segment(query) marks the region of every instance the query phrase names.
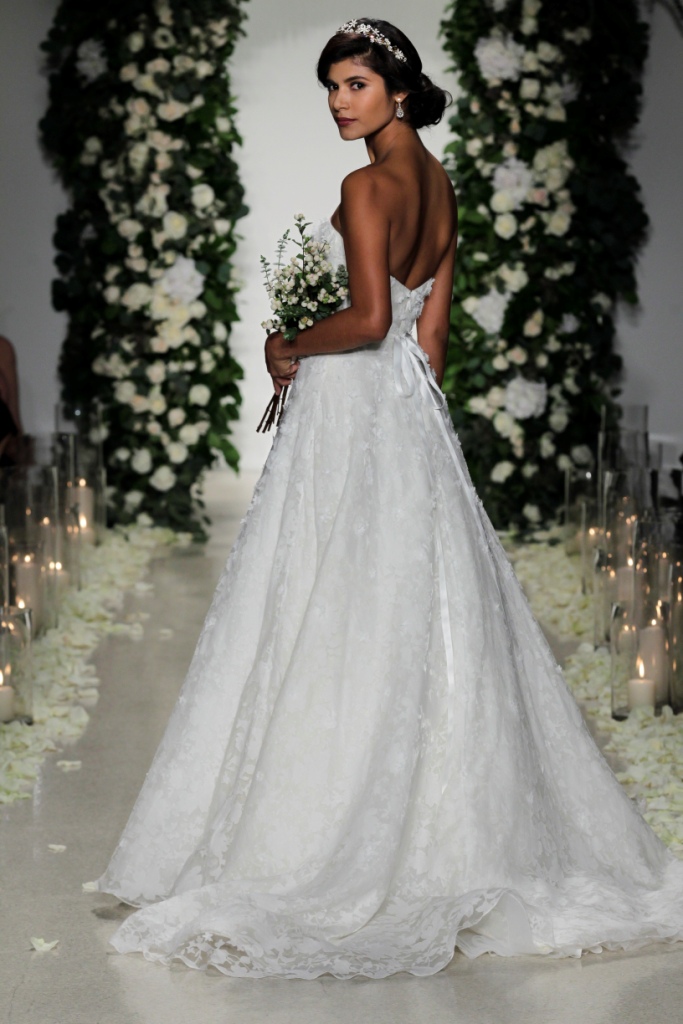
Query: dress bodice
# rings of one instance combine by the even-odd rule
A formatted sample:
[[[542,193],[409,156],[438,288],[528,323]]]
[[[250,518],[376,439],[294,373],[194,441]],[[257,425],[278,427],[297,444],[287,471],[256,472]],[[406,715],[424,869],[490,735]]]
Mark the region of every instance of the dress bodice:
[[[430,292],[434,282],[432,277],[415,289],[410,289],[395,278],[391,276],[392,324],[389,334],[393,336],[410,334],[421,313],[426,299]],[[329,246],[329,260],[335,266],[341,264],[346,265],[343,238],[328,219],[320,223],[316,231],[317,240],[326,242]]]

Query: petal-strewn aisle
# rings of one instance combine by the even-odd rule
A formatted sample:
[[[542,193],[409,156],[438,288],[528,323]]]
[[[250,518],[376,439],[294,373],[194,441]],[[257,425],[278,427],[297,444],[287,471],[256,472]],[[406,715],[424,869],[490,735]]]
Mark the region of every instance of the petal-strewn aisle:
[[[38,778],[34,798],[0,808],[0,904],[0,1019],[11,1024],[260,1024],[416,1024],[501,1024],[573,1024],[584,1019],[594,1024],[664,1024],[678,1018],[682,999],[683,948],[655,945],[631,954],[588,955],[579,961],[484,957],[470,962],[459,954],[441,974],[425,980],[401,974],[384,981],[336,981],[326,976],[311,982],[270,979],[256,982],[162,967],[111,952],[107,940],[126,911],[113,897],[81,893],[81,884],[102,871],[141,783],[173,705],[218,576],[250,496],[255,477],[238,480],[228,474],[214,479],[209,497],[215,524],[207,550],[193,554],[176,550],[150,564],[148,581],[154,589],[129,589],[116,618],[138,622],[143,636],[105,635],[94,656],[94,670],[100,680],[99,699],[84,733],[74,746],[49,754]],[[52,951],[32,951],[30,938],[60,942]],[[55,763],[62,759],[81,761],[81,770],[65,772]]]

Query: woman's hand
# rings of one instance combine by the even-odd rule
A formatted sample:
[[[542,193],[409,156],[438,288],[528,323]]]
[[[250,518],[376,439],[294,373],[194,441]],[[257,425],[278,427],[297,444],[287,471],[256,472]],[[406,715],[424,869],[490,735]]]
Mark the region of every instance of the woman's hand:
[[[277,332],[269,335],[265,343],[265,357],[267,370],[272,378],[276,395],[279,395],[284,387],[291,384],[299,367],[299,361],[292,361],[288,344],[281,333]]]

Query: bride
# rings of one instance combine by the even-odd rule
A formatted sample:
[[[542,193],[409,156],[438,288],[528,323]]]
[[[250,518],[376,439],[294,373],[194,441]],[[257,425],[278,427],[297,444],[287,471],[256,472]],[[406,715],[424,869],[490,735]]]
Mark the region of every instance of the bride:
[[[471,958],[485,952],[566,956],[683,938],[683,867],[648,828],[595,747],[471,483],[440,389],[448,335],[457,221],[452,187],[441,165],[425,150],[415,129],[440,120],[447,96],[422,75],[420,57],[404,34],[383,20],[346,23],[327,44],[317,65],[340,136],[366,141],[371,164],[344,179],[340,207],[319,234],[331,247],[331,260],[348,264],[351,305],[287,342],[277,333],[266,340],[266,362],[276,390],[293,383],[285,414],[206,619],[184,687],[122,838],[98,887],[137,907],[111,939],[117,950],[242,976],[337,977],[435,974],[460,950]]]

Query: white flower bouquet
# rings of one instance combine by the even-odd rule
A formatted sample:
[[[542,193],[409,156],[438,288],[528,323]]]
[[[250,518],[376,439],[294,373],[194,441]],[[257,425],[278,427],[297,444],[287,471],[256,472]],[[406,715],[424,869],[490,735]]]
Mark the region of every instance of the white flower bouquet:
[[[348,295],[348,276],[346,268],[341,264],[335,269],[328,259],[329,243],[316,241],[306,230],[310,225],[302,213],[294,217],[299,238],[293,238],[288,228],[277,244],[277,259],[275,267],[262,255],[261,262],[273,317],[263,322],[262,327],[269,332],[281,332],[286,340],[291,341],[302,331],[338,310]],[[285,386],[279,394],[274,394],[256,431],[267,431],[281,418],[289,386]],[[300,250],[285,263],[284,256],[287,245],[291,240]]]

